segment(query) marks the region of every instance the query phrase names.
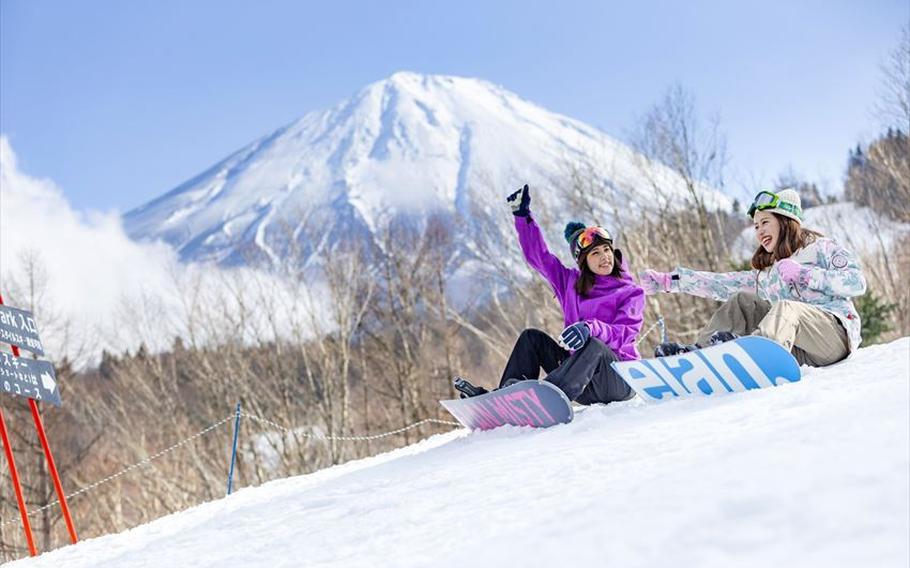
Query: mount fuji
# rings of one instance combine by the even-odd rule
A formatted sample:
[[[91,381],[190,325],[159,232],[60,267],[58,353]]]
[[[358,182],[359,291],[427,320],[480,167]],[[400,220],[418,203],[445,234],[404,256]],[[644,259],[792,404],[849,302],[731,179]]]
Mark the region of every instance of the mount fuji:
[[[587,124],[543,109],[496,85],[477,79],[400,72],[371,85],[329,110],[312,112],[245,147],[174,190],[125,214],[124,224],[132,239],[165,241],[175,248],[183,261],[241,265],[256,259],[281,264],[292,246],[306,256],[335,239],[358,234],[370,237],[391,217],[402,215],[424,218],[431,213],[466,217],[476,208],[487,211],[504,207],[502,200],[509,190],[525,183],[544,188],[543,203],[556,203],[560,176],[579,166],[600,186],[620,191],[626,203],[645,203],[654,199],[654,183],[668,196],[685,192],[684,180],[662,165],[645,161],[630,148]],[[724,207],[730,203],[728,196],[709,190],[710,201]],[[318,227],[318,238],[305,225]]]

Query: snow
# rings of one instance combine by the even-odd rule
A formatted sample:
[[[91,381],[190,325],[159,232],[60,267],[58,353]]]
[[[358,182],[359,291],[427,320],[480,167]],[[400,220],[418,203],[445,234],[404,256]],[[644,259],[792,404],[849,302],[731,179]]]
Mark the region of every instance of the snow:
[[[910,405],[910,337],[862,349],[846,361],[825,369],[804,368],[803,382],[718,398],[677,401],[654,405],[638,400],[583,409],[572,424],[539,431],[509,428],[482,433],[457,430],[390,453],[255,487],[116,535],[105,536],[12,564],[15,568],[38,567],[283,566],[562,566],[573,565],[741,567],[844,566],[906,567],[910,561]]]

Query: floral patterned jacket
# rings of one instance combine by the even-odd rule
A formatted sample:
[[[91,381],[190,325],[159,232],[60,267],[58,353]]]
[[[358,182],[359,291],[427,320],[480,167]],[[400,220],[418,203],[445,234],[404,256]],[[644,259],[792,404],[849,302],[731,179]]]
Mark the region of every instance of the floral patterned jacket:
[[[781,280],[775,264],[763,271],[754,270],[723,273],[701,272],[682,267],[675,269],[680,279],[672,281],[671,291],[724,301],[737,292],[751,292],[772,303],[782,300],[800,301],[814,305],[836,316],[843,325],[849,338],[851,353],[861,344],[861,319],[851,299],[866,292],[866,282],[861,269],[854,254],[831,239],[822,237],[796,251],[790,258],[804,266],[809,272],[808,284],[804,286],[796,284],[792,286]]]

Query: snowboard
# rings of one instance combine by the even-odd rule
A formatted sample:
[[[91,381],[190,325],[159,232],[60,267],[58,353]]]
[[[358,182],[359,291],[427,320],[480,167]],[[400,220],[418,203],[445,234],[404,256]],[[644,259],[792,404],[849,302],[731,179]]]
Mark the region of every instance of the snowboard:
[[[775,386],[796,382],[802,378],[798,363],[790,353],[776,342],[762,337],[746,336],[714,346],[679,355],[633,361],[613,362],[612,366],[640,397],[647,401],[663,401],[689,397],[713,396]]]
[[[469,398],[439,401],[443,407],[463,425],[471,430],[488,430],[507,425],[543,428],[569,422],[573,419],[574,413],[570,402],[563,392],[550,383],[534,380],[524,380],[504,388],[495,390],[485,394]]]

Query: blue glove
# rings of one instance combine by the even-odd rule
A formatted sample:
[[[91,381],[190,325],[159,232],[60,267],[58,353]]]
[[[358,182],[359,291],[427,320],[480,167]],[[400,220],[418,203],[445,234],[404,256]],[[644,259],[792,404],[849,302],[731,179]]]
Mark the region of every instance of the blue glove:
[[[585,322],[579,322],[565,328],[560,335],[560,342],[569,349],[573,350],[577,350],[584,346],[590,337],[590,330]]]
[[[520,217],[528,217],[530,214],[530,196],[529,187],[526,183],[522,188],[516,191],[507,197],[507,201],[511,206],[513,215]]]

